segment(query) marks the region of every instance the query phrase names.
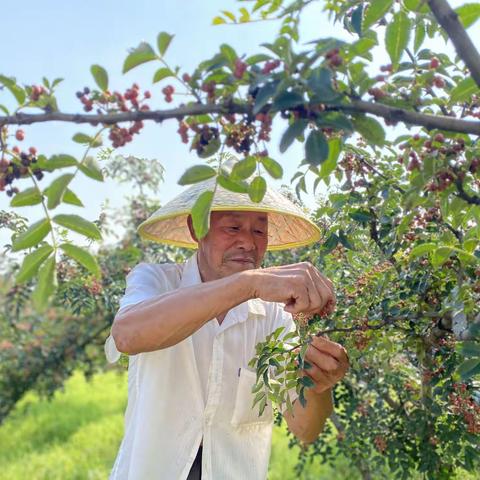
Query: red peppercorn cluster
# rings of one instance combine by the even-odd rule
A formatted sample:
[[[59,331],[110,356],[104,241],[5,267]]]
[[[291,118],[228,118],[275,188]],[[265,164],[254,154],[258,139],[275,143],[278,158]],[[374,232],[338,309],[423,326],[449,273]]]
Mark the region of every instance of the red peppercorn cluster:
[[[368,89],[368,94],[374,97],[374,100],[377,101],[387,96],[388,94],[381,88],[377,87],[373,87]]]
[[[187,144],[189,140],[188,132],[189,128],[189,126],[186,122],[182,121],[179,122],[179,127],[177,131],[179,134],[183,143]]]
[[[198,129],[198,133],[195,140],[192,145],[192,146],[197,152],[200,157],[204,153],[207,146],[211,141],[219,138],[219,132],[218,128],[214,127],[210,127],[209,125],[204,125],[200,128],[196,125],[191,127],[194,131]]]
[[[270,135],[272,123],[272,119],[271,115],[263,113],[260,113],[256,115],[256,120],[260,122],[261,122],[260,130],[258,134],[258,140],[270,141]]]
[[[380,453],[384,453],[387,448],[387,442],[385,438],[381,435],[377,435],[374,439],[374,442],[377,449]]]
[[[182,78],[185,83],[189,83],[192,79],[190,75],[188,73],[184,73],[182,76]]]
[[[89,88],[85,87],[83,91],[79,91],[75,94],[80,100],[84,106],[84,110],[88,112],[93,110],[94,105],[98,105],[97,113],[109,113],[117,111],[126,112],[133,110],[148,111],[149,107],[144,101],[151,98],[151,94],[148,90],[144,92],[142,98],[139,85],[134,83],[131,88],[127,88],[123,94],[117,91],[112,93],[107,90],[103,92],[95,91],[91,92]]]
[[[163,93],[165,97],[165,101],[170,104],[173,100],[174,87],[171,85],[167,85],[162,89],[162,93]]]
[[[280,66],[281,63],[280,60],[276,59],[274,60],[270,60],[266,62],[261,71],[262,74],[268,74]]]
[[[233,74],[235,78],[240,79],[242,78],[244,74],[247,69],[247,64],[244,62],[239,58],[235,59],[234,72]]]
[[[35,102],[39,100],[42,95],[46,93],[45,87],[36,85],[32,85],[31,90],[30,97],[29,95],[30,100]]]
[[[343,64],[343,59],[339,54],[339,48],[335,48],[326,53],[325,58],[328,62],[328,63],[331,68],[335,68]]]
[[[229,125],[225,126],[226,137],[225,142],[226,146],[233,148],[237,153],[249,153],[256,131],[255,126],[251,124],[247,123],[236,123],[238,124]]]
[[[432,80],[432,85],[438,88],[444,88],[446,84],[444,79],[441,77],[437,75],[435,75]]]
[[[6,191],[7,195],[10,197],[19,192],[18,188],[13,186],[13,182],[17,179],[25,177],[29,175],[29,169],[33,164],[37,163],[36,150],[32,146],[28,153],[22,152],[18,154],[18,157],[13,157],[10,161],[3,157],[0,160],[0,191]],[[32,173],[38,181],[43,178],[44,174],[42,170],[38,168],[33,168]],[[18,147],[14,147],[14,154],[17,150],[19,153]],[[10,187],[6,190],[9,185]]]
[[[215,96],[216,82],[212,80],[213,81],[204,82],[201,87],[201,90],[207,93],[207,97],[209,101],[213,101],[215,98]]]
[[[454,384],[453,387],[455,391],[449,394],[449,398],[453,413],[462,416],[467,426],[467,432],[474,434],[480,434],[480,406],[469,393],[466,384],[462,383],[463,384]]]
[[[115,148],[121,147],[133,140],[133,135],[138,134],[144,126],[143,121],[135,121],[132,126],[128,128],[124,127],[120,127],[117,125],[112,126],[110,131],[109,138],[112,142],[112,146]]]

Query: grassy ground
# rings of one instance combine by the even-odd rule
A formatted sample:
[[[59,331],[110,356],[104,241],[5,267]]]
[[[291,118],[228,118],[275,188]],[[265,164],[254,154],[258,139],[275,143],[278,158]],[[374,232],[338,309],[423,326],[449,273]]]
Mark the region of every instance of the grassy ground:
[[[68,381],[64,392],[57,392],[52,402],[40,401],[33,395],[26,396],[0,429],[0,479],[5,480],[95,480],[106,479],[112,465],[123,433],[123,415],[126,399],[126,376],[110,372],[96,377],[90,382],[86,382],[81,374],[76,374]],[[299,477],[293,470],[298,453],[296,449],[288,449],[288,441],[282,428],[276,428],[274,432],[269,480],[282,480],[299,479],[305,480],[356,479],[345,458],[339,460],[334,472],[331,467],[315,464],[309,465],[304,474]]]

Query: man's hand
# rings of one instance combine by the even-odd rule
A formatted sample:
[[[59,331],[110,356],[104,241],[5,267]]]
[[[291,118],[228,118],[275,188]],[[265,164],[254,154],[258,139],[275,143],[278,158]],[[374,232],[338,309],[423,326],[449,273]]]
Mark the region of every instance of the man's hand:
[[[265,301],[285,303],[285,311],[293,314],[300,313],[322,315],[332,313],[335,307],[335,296],[332,282],[318,271],[309,261],[297,264],[253,270],[253,296]]]
[[[311,378],[315,384],[311,389],[315,393],[319,394],[331,388],[344,377],[349,367],[349,362],[347,353],[345,348],[339,344],[331,341],[324,337],[319,337],[315,336],[306,351],[304,359],[311,365],[310,368],[301,371]]]

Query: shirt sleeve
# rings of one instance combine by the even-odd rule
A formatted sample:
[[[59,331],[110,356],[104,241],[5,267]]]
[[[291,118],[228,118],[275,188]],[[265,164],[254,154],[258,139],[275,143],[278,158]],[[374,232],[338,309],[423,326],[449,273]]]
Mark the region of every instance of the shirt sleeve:
[[[135,266],[126,277],[126,287],[125,292],[119,303],[119,308],[117,315],[124,309],[129,306],[134,305],[160,294],[167,290],[167,282],[160,265],[150,264],[142,262]],[[114,340],[110,332],[109,336],[106,340],[104,347],[106,358],[109,363],[114,363],[120,358],[121,354],[116,347]]]

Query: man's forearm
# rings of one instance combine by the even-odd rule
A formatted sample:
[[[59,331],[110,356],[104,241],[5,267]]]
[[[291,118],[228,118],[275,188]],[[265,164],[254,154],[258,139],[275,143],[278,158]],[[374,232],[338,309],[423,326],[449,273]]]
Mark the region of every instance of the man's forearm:
[[[306,406],[304,408],[298,399],[293,403],[293,417],[289,412],[285,413],[285,418],[291,432],[301,441],[305,443],[311,443],[315,441],[322,430],[327,419],[333,411],[333,406],[331,388],[322,393],[318,394],[307,388],[305,391]]]
[[[227,277],[193,286],[175,290],[145,301],[119,312],[114,321],[112,328],[112,335],[120,352],[131,354],[153,351],[174,345],[191,335],[208,321],[228,310],[246,301],[252,297],[252,275],[248,272],[242,272]]]

